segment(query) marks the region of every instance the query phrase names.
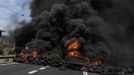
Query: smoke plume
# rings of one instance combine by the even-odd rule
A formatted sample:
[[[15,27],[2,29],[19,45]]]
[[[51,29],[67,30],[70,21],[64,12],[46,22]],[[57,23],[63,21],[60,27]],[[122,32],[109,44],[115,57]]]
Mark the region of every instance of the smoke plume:
[[[78,41],[80,42],[81,46],[79,50],[83,56],[85,56],[91,58],[100,58],[108,62],[117,66],[129,67],[133,67],[134,59],[134,33],[133,35],[134,29],[134,9],[134,1],[132,0],[48,0],[50,1],[44,0],[34,0],[31,4],[31,13],[32,19],[31,23],[27,25],[20,29],[16,29],[17,33],[15,37],[16,41],[16,46],[24,46],[33,39],[35,40],[28,44],[32,44],[31,48],[35,47],[40,48],[38,47],[37,47],[38,43],[36,42],[42,42],[43,45],[38,45],[42,48],[39,49],[46,49],[48,51],[57,51],[64,52],[64,43],[68,40],[70,40],[74,38],[79,40]]]

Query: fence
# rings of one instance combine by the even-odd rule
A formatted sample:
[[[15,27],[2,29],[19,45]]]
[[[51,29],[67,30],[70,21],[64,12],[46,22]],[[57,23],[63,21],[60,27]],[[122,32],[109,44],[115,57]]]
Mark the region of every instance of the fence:
[[[13,62],[14,55],[9,55],[11,56],[0,56],[0,58],[1,62],[0,63],[8,63]]]

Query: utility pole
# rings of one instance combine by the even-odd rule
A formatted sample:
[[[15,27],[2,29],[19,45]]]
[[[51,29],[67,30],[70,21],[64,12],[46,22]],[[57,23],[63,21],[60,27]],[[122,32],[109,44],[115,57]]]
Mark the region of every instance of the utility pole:
[[[2,35],[2,31],[0,29],[0,38]]]
[[[2,33],[5,32],[4,30],[0,30],[0,43],[2,43],[2,39],[1,36],[2,38]]]

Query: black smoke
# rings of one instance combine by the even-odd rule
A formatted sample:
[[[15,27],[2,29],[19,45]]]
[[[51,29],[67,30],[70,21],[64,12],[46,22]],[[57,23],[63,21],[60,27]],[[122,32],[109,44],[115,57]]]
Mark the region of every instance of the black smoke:
[[[25,44],[26,44],[31,41],[31,40],[35,38],[35,30],[33,26],[31,25],[33,24],[26,24],[21,28],[19,28],[15,29],[14,34],[13,34],[16,47],[20,48],[24,48]]]
[[[112,62],[116,63],[116,62],[121,65],[130,66],[130,65],[133,66],[134,58],[133,54],[134,52],[134,33],[133,35],[134,29],[134,20],[133,22],[134,16],[134,1],[130,0],[94,0],[91,2],[94,9],[98,11],[99,16],[100,16],[104,19],[107,24],[106,26],[101,26],[99,29],[103,32],[100,32],[104,35],[102,35],[106,40],[107,38],[106,42],[108,43],[111,50],[111,59],[113,59]]]
[[[48,0],[50,1],[44,0],[34,0],[31,4],[31,10],[32,12],[31,16],[33,17],[31,23],[27,25],[20,29],[17,29],[17,33],[15,37],[16,45],[17,46],[24,46],[33,39],[37,40],[31,42],[34,45],[38,45],[37,42],[38,39],[40,43],[42,41],[44,45],[45,46],[41,45],[42,48],[47,50],[50,51],[55,50],[62,52],[64,52],[64,44],[66,41],[74,38],[79,40],[81,44],[81,48],[79,49],[82,55],[91,58],[98,58],[98,57],[110,63],[118,66],[133,67],[134,59],[134,54],[133,56],[134,50],[134,33],[133,35],[134,29],[134,4],[133,6],[134,2],[133,0]],[[45,47],[48,46],[47,48]]]
[[[32,17],[37,15],[40,14],[42,13],[40,12],[43,12],[45,10],[50,10],[53,5],[57,3],[64,3],[64,0],[33,0],[33,2],[31,4],[31,10],[32,8],[31,13],[32,11],[31,15]]]

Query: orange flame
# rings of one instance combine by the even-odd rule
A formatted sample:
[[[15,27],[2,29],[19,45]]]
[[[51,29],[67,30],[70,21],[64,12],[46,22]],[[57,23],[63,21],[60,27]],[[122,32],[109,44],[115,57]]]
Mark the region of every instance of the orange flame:
[[[38,54],[37,50],[33,50],[32,53],[32,57],[35,58],[39,55]]]
[[[68,50],[76,50],[79,46],[79,42],[76,40],[74,40],[70,42],[68,46]]]
[[[72,41],[68,42],[67,49],[68,50],[67,54],[68,56],[72,56],[76,57],[80,56],[80,54],[77,50],[79,47],[79,41],[77,40],[70,40]]]
[[[93,59],[91,62],[92,65],[98,65],[102,64],[102,63],[101,59]]]
[[[69,56],[79,57],[80,55],[78,51],[69,51],[68,53],[68,57]]]

